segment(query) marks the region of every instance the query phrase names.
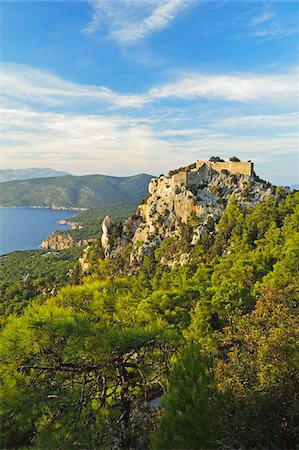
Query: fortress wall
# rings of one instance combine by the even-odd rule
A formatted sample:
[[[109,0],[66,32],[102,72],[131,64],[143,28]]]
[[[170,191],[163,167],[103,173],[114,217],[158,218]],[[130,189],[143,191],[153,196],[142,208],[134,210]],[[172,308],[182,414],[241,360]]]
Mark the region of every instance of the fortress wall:
[[[218,162],[204,161],[196,160],[196,169],[192,170],[188,172],[184,171],[179,172],[172,175],[171,179],[173,184],[184,184],[188,183],[195,184],[200,184],[207,181],[210,177],[209,168],[214,170],[220,173],[223,169],[233,174],[241,174],[249,176],[253,175],[253,162]]]
[[[194,172],[192,171],[187,173],[187,181],[189,184],[198,185],[203,184],[210,181],[211,175],[210,169],[209,169],[207,165],[204,165],[198,172]]]
[[[190,184],[198,184],[200,182],[200,178],[198,173],[196,172],[189,172],[187,175],[187,183]]]
[[[177,184],[184,183],[184,185],[187,181],[187,172],[181,172],[177,173],[172,176],[172,180],[173,184]]]
[[[218,172],[221,172],[221,170],[225,169],[229,171],[230,173],[235,174],[239,173],[242,174],[250,176],[252,175],[252,168],[253,164],[250,162],[233,162],[229,161],[231,162],[221,163],[214,163],[212,167],[212,168]]]
[[[218,172],[220,172],[223,170],[228,170],[230,173],[235,174],[239,173],[242,174],[250,176],[254,175],[253,174],[253,163],[251,162],[216,162],[214,163],[210,161],[202,161],[198,160],[196,163],[196,169],[198,170],[204,163],[210,167]]]

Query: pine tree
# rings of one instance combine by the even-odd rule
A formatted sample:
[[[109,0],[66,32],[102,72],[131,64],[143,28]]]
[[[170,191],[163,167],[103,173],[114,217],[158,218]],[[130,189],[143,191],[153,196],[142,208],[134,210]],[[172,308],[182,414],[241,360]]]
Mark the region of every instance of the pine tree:
[[[215,441],[217,437],[217,403],[214,377],[213,362],[211,356],[202,356],[197,345],[193,343],[186,346],[182,351],[178,360],[174,365],[170,378],[169,389],[168,393],[163,397],[162,404],[164,411],[161,418],[158,430],[153,439],[153,443],[152,447],[156,449],[171,448],[189,449],[210,448],[215,448]]]

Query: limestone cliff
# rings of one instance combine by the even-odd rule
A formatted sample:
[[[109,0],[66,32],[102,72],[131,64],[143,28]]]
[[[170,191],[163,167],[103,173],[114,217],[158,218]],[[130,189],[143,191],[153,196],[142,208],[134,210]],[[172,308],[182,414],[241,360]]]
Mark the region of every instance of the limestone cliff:
[[[162,176],[152,179],[149,184],[149,196],[138,208],[135,215],[128,218],[123,224],[121,235],[118,243],[110,253],[111,257],[116,256],[126,244],[131,243],[132,247],[130,258],[132,264],[140,262],[144,255],[148,254],[151,248],[158,248],[163,240],[168,237],[179,237],[182,224],[192,225],[192,245],[196,244],[208,230],[209,223],[219,220],[232,196],[234,196],[240,204],[255,206],[271,195],[271,186],[255,177],[253,172],[249,175],[231,172],[225,169],[220,171],[214,170],[212,166],[201,162],[201,164],[194,164],[184,169],[177,171],[173,171],[171,176]],[[184,262],[187,258],[180,256]]]
[[[61,232],[55,232],[51,234],[50,235],[50,236],[40,244],[40,247],[47,249],[57,250],[61,250],[71,248],[75,246],[79,246],[88,244],[89,240],[81,240],[75,243],[73,238],[70,234]]]

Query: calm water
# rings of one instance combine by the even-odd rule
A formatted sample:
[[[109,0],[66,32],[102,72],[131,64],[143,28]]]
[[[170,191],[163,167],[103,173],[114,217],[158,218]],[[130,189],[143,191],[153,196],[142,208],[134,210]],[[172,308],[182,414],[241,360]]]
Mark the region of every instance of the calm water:
[[[68,218],[79,211],[71,211],[29,208],[0,208],[0,255],[5,254],[17,250],[26,250],[37,249],[42,241],[47,238],[50,233],[58,229],[63,230],[68,229],[69,226],[57,224],[57,221]]]

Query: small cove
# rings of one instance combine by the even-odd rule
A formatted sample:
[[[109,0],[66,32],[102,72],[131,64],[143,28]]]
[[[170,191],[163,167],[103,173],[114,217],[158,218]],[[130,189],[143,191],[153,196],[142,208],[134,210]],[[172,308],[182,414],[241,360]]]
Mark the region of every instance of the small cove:
[[[57,210],[42,208],[17,207],[15,208],[0,208],[0,255],[6,254],[13,251],[38,249],[41,242],[48,237],[49,234],[56,230],[68,230],[70,226],[57,223],[60,220],[66,219],[71,216],[79,212],[75,210]]]

